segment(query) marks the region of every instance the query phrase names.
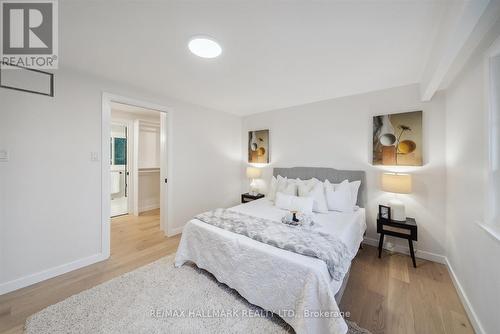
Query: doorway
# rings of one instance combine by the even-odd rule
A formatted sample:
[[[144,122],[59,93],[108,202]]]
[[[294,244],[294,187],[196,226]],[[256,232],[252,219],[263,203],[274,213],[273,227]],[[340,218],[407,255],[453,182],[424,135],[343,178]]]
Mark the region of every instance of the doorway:
[[[148,211],[159,210],[158,215],[160,214],[161,173],[161,116],[162,112],[150,109],[115,102],[111,102],[110,167],[111,217],[128,214],[138,216]]]
[[[102,252],[108,258],[110,253],[111,231],[117,228],[111,229],[111,224],[118,222],[122,225],[126,222],[156,221],[159,229],[168,236],[168,219],[171,215],[169,189],[167,185],[170,163],[168,156],[171,141],[170,120],[171,112],[161,106],[104,93],[103,95],[102,134],[103,139],[102,152]],[[140,217],[148,216],[146,220]],[[114,243],[117,238],[113,237]]]
[[[128,165],[128,154],[129,150],[128,143],[128,128],[127,124],[123,124],[114,120],[111,125],[110,142],[110,173],[111,211],[110,216],[115,217],[121,215],[125,215],[129,213],[129,205],[128,200],[129,196],[128,191],[129,176],[130,176]]]

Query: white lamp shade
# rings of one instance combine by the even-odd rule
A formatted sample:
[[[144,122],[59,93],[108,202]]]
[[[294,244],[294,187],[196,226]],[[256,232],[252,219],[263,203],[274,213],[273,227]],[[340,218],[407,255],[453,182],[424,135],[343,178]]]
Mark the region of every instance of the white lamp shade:
[[[388,173],[382,173],[382,190],[387,192],[407,194],[411,193],[412,189],[412,179],[410,174]]]
[[[247,178],[252,179],[260,178],[262,174],[262,173],[261,169],[253,167],[247,167],[246,172]]]

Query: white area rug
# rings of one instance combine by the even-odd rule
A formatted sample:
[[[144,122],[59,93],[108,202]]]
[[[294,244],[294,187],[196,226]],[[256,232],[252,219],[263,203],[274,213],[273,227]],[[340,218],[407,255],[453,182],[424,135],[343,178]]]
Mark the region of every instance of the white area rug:
[[[250,304],[235,291],[216,281],[212,275],[194,266],[185,265],[176,269],[173,264],[174,256],[169,256],[66,299],[31,316],[26,322],[25,333],[41,334],[48,333],[118,333],[122,334],[127,333],[294,333],[292,329],[280,318]],[[353,323],[348,322],[350,334],[370,332],[361,329]]]

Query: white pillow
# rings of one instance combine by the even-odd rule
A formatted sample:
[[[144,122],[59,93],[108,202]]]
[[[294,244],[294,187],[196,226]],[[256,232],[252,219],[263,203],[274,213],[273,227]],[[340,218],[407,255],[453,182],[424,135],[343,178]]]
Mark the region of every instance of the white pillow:
[[[348,182],[352,193],[352,201],[353,206],[356,206],[357,202],[358,193],[360,185],[361,185],[361,181],[358,180],[358,181],[349,182],[348,180],[344,180],[341,184],[345,183],[343,182]],[[340,186],[340,184],[333,184],[334,185],[332,185],[336,191],[336,187]]]
[[[319,179],[313,178],[306,180],[302,180],[299,178],[298,178],[294,181],[299,185],[297,186],[304,185],[305,185],[311,188],[317,183],[321,181],[317,180]]]
[[[277,180],[278,181],[277,192],[282,192],[282,193],[294,196],[298,195],[297,194],[297,185],[296,181],[292,179],[284,178],[278,175]]]
[[[299,192],[299,189],[300,188],[302,187],[303,191],[308,191],[312,190],[313,186],[317,185],[315,184],[321,181],[317,180],[319,179],[313,178],[306,180],[302,180],[299,178],[298,178],[294,180],[288,180],[295,182],[297,185],[297,192]],[[299,197],[301,195],[298,193]]]
[[[299,197],[282,193],[277,191],[276,196],[275,206],[282,209],[293,211],[297,211],[306,214],[312,214],[313,203],[313,199],[310,197]]]
[[[354,212],[354,207],[352,199],[352,190],[350,185],[348,181],[346,180],[339,184],[334,187],[328,180],[325,183],[325,188],[327,204],[329,210],[333,211],[348,212]]]
[[[324,183],[325,192],[331,190],[331,191],[335,191],[335,188],[338,184],[337,185],[335,184],[330,183],[329,180],[325,180]]]
[[[278,184],[277,178],[274,176],[272,176],[269,189],[267,196],[268,199],[272,201],[274,201],[275,200]]]
[[[323,183],[319,182],[304,182],[298,186],[298,195],[301,197],[308,197],[313,198],[313,211],[321,213],[328,213],[328,208],[325,193],[324,187]],[[313,180],[318,180],[314,179],[310,179]]]
[[[359,181],[354,181],[349,183],[351,189],[352,197],[352,205],[355,206],[357,205],[357,201],[358,193],[361,183],[361,181],[357,180]]]
[[[276,195],[277,192],[281,192],[287,194],[296,196],[297,192],[297,188],[296,181],[294,180],[289,180],[285,177],[279,175],[276,177],[272,176],[270,190],[268,194],[268,199],[269,199],[274,202]]]

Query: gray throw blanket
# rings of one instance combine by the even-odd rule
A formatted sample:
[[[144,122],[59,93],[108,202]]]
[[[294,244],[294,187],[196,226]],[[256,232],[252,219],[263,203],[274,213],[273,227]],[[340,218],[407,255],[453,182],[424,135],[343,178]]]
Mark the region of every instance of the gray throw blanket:
[[[323,260],[326,264],[330,274],[333,279],[338,281],[342,279],[349,267],[349,263],[352,257],[346,245],[339,239],[332,235],[299,226],[291,226],[276,221],[255,217],[241,213],[225,209],[217,209],[197,215],[195,218],[201,221],[226,230],[246,236],[257,241],[271,245],[289,251]]]

